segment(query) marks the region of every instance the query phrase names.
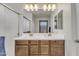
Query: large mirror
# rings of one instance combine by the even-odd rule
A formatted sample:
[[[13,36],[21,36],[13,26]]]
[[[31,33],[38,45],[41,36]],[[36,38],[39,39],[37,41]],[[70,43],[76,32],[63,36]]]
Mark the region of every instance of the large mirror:
[[[63,11],[61,11],[57,13],[56,11],[58,11],[56,8],[53,10],[48,7],[52,7],[53,4],[37,4],[35,5],[33,4],[33,5],[31,4],[31,7],[32,9],[29,10],[27,7],[28,7],[28,5],[30,5],[30,4],[28,4],[26,5],[26,9],[23,10],[23,11],[25,15],[24,15],[24,17],[23,17],[23,33],[53,33],[54,31],[53,30],[57,30],[60,29],[60,30],[63,29]],[[34,5],[37,9],[33,9]],[[53,17],[54,16],[54,14],[58,14],[55,17]],[[47,7],[47,9],[44,8]],[[55,4],[56,7],[56,4]],[[54,25],[52,26],[52,25]],[[38,7],[38,8],[37,7]],[[42,7],[43,7],[43,8]],[[54,26],[54,27],[53,27]]]

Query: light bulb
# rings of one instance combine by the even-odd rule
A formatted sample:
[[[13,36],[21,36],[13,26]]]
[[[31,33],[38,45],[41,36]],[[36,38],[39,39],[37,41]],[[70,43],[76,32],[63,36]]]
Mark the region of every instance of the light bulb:
[[[25,5],[25,8],[28,12],[29,10],[29,6],[27,5]]]
[[[33,11],[34,9],[32,3],[30,6],[30,10]]]
[[[34,5],[35,11],[38,11],[38,6],[36,4]]]
[[[48,7],[48,11],[52,10],[51,9],[51,5],[49,3]]]
[[[43,10],[46,11],[47,7],[47,5],[43,5]]]
[[[52,10],[53,12],[56,8],[56,5],[54,3],[52,6]]]

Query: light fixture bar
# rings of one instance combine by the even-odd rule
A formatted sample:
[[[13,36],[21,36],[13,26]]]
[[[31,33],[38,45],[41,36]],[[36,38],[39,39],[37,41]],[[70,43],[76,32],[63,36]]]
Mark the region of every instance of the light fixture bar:
[[[56,4],[43,4],[41,7],[43,11],[54,11],[56,8]],[[26,4],[25,7],[26,10],[29,11],[38,11],[38,9],[40,9],[38,4]]]

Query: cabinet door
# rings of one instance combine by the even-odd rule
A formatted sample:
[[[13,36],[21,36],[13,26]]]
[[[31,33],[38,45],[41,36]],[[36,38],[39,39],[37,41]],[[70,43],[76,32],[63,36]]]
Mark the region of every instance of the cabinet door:
[[[31,56],[35,56],[39,55],[38,52],[38,40],[31,40],[30,43],[30,54]]]
[[[30,48],[30,55],[33,56],[38,55],[38,45],[31,45]]]
[[[38,45],[38,41],[40,40],[28,40],[30,41],[30,45]]]
[[[45,56],[47,55],[48,57],[49,53],[49,41],[47,40],[41,40],[40,47],[40,51],[41,49],[40,55]]]
[[[41,53],[39,53],[43,56],[44,55],[49,55],[49,46],[47,45],[41,45]]]
[[[15,55],[18,56],[27,56],[28,54],[28,40],[16,40],[15,43],[16,47],[15,45]]]
[[[64,41],[62,40],[59,40],[55,41],[51,41],[51,55],[54,56],[63,56],[64,54]]]
[[[22,47],[24,46],[16,46],[16,56],[27,56],[28,54],[28,46]]]
[[[16,48],[15,46],[16,50],[15,52],[16,56],[29,56],[27,55],[32,56],[40,56],[38,55],[43,56],[51,56],[49,55],[54,56],[63,56],[64,54],[64,40],[31,40],[27,41],[29,40],[24,41],[23,39],[23,41],[19,40],[21,41],[16,41]]]
[[[51,47],[51,56],[64,56],[64,51],[63,47]]]

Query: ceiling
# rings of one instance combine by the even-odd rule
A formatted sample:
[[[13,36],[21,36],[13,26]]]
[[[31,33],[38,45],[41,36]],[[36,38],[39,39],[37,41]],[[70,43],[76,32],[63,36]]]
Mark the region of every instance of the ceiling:
[[[24,9],[25,12],[30,12],[36,17],[49,17],[51,13],[54,13],[51,11],[45,11],[41,10],[35,11],[27,11]]]
[[[39,17],[49,17],[52,12],[50,11],[44,11],[38,10],[40,11],[36,11],[32,12],[34,16]]]

